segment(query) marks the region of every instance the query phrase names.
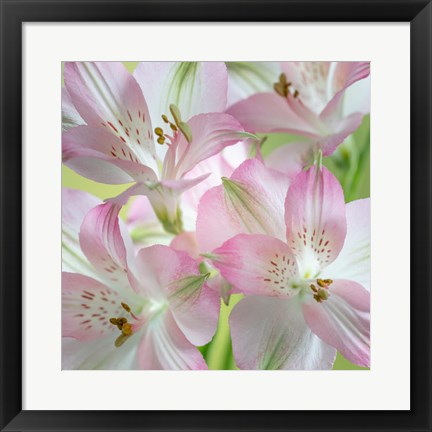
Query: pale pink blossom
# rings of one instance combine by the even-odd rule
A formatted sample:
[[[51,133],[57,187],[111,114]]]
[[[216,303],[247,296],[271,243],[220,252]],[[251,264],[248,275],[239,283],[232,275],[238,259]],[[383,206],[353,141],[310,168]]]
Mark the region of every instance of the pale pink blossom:
[[[157,245],[141,249],[136,255],[126,229],[118,219],[119,207],[110,202],[93,207],[95,199],[82,192],[65,190],[63,196],[63,242],[62,319],[63,352],[62,363],[64,369],[207,369],[206,363],[196,346],[207,344],[215,333],[219,312],[219,299],[217,294],[206,285],[208,275],[199,273],[197,262],[187,254],[162,245]]]
[[[247,296],[235,306],[230,318],[230,324],[234,355],[238,366],[243,369],[331,369],[337,349],[349,360],[361,366],[368,366],[370,353],[370,297],[369,293],[370,265],[369,200],[361,200],[345,205],[342,189],[333,175],[324,168],[313,167],[295,176],[284,198],[272,178],[273,172],[267,168],[257,172],[258,162],[246,161],[223,187],[213,188],[203,197],[199,209],[197,232],[200,245],[209,251],[206,255],[234,288]],[[211,232],[217,222],[225,227],[220,239]],[[257,195],[250,194],[256,183],[261,185]],[[254,172],[248,171],[248,164],[255,164]],[[266,191],[266,197],[260,190]]]
[[[99,62],[89,63],[70,62],[65,65],[64,75],[66,88],[63,117],[76,119],[74,109],[85,124],[81,124],[78,118],[76,127],[64,126],[63,140],[63,162],[80,174],[98,182],[113,184],[135,183],[115,201],[123,205],[131,195],[146,195],[166,230],[175,233],[183,230],[178,202],[181,194],[207,178],[210,173],[205,173],[198,177],[187,178],[187,174],[201,162],[220,152],[224,148],[250,137],[233,117],[221,112],[206,112],[187,117],[172,103],[168,106],[161,104],[170,110],[159,114],[158,118],[151,118],[148,106],[142,90],[135,78],[118,62]],[[204,109],[224,109],[226,104],[226,70],[224,64],[200,66],[205,72],[198,76],[203,80],[203,87],[211,79],[214,85],[212,89],[220,100],[202,107]],[[156,155],[155,141],[166,149],[162,159]],[[150,79],[146,88],[151,96],[153,112],[155,95],[149,91]],[[143,71],[141,66],[136,74],[142,78]],[[155,73],[156,82],[162,77]]]
[[[277,148],[268,163],[278,169],[283,169],[285,164],[298,163],[300,167],[312,164],[320,150],[324,156],[331,155],[342,142],[358,128],[369,107],[369,92],[360,90],[356,89],[358,82],[369,77],[369,62],[283,62],[281,65],[282,73],[275,83],[274,90],[255,94],[229,108],[227,112],[235,116],[247,131],[264,133],[273,132],[285,132],[303,137],[296,146],[287,145]]]

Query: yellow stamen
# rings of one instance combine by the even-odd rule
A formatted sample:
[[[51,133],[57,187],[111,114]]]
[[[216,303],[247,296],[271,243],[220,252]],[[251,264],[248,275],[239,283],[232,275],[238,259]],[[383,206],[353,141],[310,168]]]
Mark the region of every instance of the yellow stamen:
[[[132,334],[132,328],[131,324],[127,323],[124,323],[122,327],[122,334],[126,336],[128,336]]]
[[[317,293],[318,291],[316,287],[314,286],[316,285],[311,284],[310,287],[311,288],[313,292]]]
[[[159,135],[157,136],[161,137],[163,136],[163,132],[162,128],[158,127],[156,127],[154,131],[155,131],[156,135]]]
[[[125,304],[127,303],[122,302],[121,305],[123,308],[124,309],[128,312],[132,311],[131,310],[129,306],[130,305]]]
[[[119,347],[123,345],[123,344],[130,336],[131,335],[127,335],[121,334],[115,341],[115,347]]]

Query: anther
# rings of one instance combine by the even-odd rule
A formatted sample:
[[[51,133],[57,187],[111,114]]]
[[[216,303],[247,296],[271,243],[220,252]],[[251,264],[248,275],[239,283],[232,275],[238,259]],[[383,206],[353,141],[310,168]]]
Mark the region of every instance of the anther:
[[[132,334],[132,328],[131,324],[127,323],[124,323],[122,327],[122,334],[126,336],[128,336]]]
[[[163,135],[163,131],[160,127],[156,127],[154,131],[155,131],[156,135],[158,135],[160,137],[164,136]]]
[[[314,284],[311,284],[310,287],[313,292],[317,293],[318,291]]]
[[[289,89],[291,85],[291,83],[287,81],[286,75],[283,72],[279,77],[279,81],[275,83],[274,83],[273,87],[276,92],[277,93],[281,96],[283,97],[287,97],[289,93]]]
[[[121,305],[123,308],[124,309],[128,312],[132,311],[131,310],[129,306],[130,305],[125,304],[127,303],[122,302]]]

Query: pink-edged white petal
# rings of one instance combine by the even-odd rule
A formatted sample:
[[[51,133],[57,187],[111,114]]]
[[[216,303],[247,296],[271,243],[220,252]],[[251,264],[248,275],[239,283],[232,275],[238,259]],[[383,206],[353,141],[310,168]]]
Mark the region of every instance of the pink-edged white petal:
[[[169,105],[174,104],[178,107],[184,119],[188,120],[193,116],[201,113],[222,112],[226,109],[227,93],[227,71],[224,62],[140,62],[133,74],[140,86],[146,98],[152,120],[155,126],[163,126],[164,124],[161,118],[162,114],[169,114]]]
[[[138,360],[140,368],[150,370],[203,370],[208,369],[206,364],[199,350],[188,341],[178,326],[178,325],[169,311],[160,315],[147,325],[140,344],[138,356]]]
[[[176,280],[187,276],[200,275],[198,268],[197,263],[185,253],[176,251],[166,246],[160,245],[155,245],[140,250],[136,257],[137,271],[137,282],[136,291],[146,296],[162,301],[167,299],[166,287]]]
[[[128,253],[119,223],[118,215],[121,207],[109,202],[100,205],[91,210],[86,216],[81,226],[79,238],[82,251],[98,273],[118,289],[129,290],[128,272],[133,269],[133,261],[134,253],[130,241],[128,244],[130,249]]]
[[[354,281],[358,283],[370,291],[370,280],[371,276],[370,265],[370,222],[371,218],[370,207],[370,198],[352,201],[346,205],[347,233],[343,247],[340,253],[335,261],[323,270],[319,277],[324,279],[329,278],[346,279]]]
[[[243,62],[238,61],[234,62],[227,62],[228,76],[228,106],[232,106],[233,104],[254,94],[273,90],[273,84],[277,81],[281,71],[280,64],[277,62]]]
[[[200,252],[208,252],[220,246],[223,242],[236,235],[245,231],[239,220],[238,216],[229,213],[226,208],[225,203],[225,196],[223,186],[219,186],[211,189],[205,193],[199,204],[198,209],[196,228],[196,233]],[[223,226],[223,230],[219,229]]]
[[[370,74],[370,62],[338,62],[336,68],[333,79],[333,88],[335,92],[337,92],[345,89],[352,85],[358,81],[367,78]]]
[[[196,345],[203,345],[208,342],[215,333],[219,314],[219,296],[205,284],[208,275],[200,275],[198,268],[198,263],[187,254],[165,246],[157,245],[140,250],[137,257],[137,268],[139,285],[136,289],[155,300],[155,307],[168,307],[173,315],[179,327],[189,341]]]
[[[343,191],[338,181],[326,168],[314,166],[307,171],[301,172],[293,181],[286,196],[285,207],[285,219],[287,232],[287,241],[297,258],[302,276],[307,279],[313,278],[325,267],[334,261],[342,248],[346,234],[346,217]]]
[[[335,280],[329,287],[330,295],[328,299],[320,303],[311,297],[303,305],[303,311],[306,322],[315,334],[319,336],[322,340],[336,348],[340,353],[350,361],[360,366],[370,366],[370,295],[368,291],[356,282],[345,280]]]
[[[126,300],[120,297],[116,291],[101,283],[89,277],[79,274],[62,272],[62,336],[67,337],[71,337],[83,341],[100,339],[107,336],[113,335],[112,343],[113,345],[118,333],[117,327],[110,323],[110,318],[122,316],[123,310],[121,306],[121,302]]]
[[[62,337],[62,370],[133,370],[140,369],[138,362],[138,345],[139,339],[130,338],[126,343],[119,347],[116,347],[113,341],[114,337],[108,336],[98,340],[86,341],[82,341],[67,337]]]
[[[338,146],[359,127],[363,119],[363,113],[354,113],[345,117],[338,116],[326,117],[323,113],[322,118],[326,123],[329,129],[332,130],[332,133],[321,138],[319,142],[321,148],[322,148],[324,156],[328,156],[334,153]]]
[[[249,159],[236,169],[230,179],[223,179],[223,185],[209,190],[202,198],[198,207],[197,228],[197,237],[201,251],[207,252],[219,246],[226,240],[240,233],[260,233],[279,238],[285,238],[285,227],[283,219],[285,197],[289,186],[289,178],[282,174],[265,166],[257,159]],[[220,226],[224,227],[221,232]]]
[[[171,242],[170,247],[178,251],[186,252],[193,258],[196,260],[202,260],[202,257],[199,256],[199,251],[198,244],[195,232],[183,232],[175,237]]]
[[[268,369],[272,370],[287,369],[300,370],[331,369],[336,355],[336,350],[324,342],[314,334],[305,323],[297,298],[289,300],[283,300],[265,297],[258,297],[252,296],[241,300],[234,308],[230,316],[230,325],[234,356],[238,367],[245,370]]]
[[[181,199],[181,205],[183,224],[185,230],[195,230],[199,202],[205,193],[211,188],[221,184],[221,178],[231,176],[235,168],[245,161],[249,157],[247,147],[244,143],[241,142],[235,145],[227,147],[221,152],[201,162],[185,175],[183,179],[192,179],[202,175],[210,173],[208,177],[200,183],[184,192]]]
[[[154,169],[156,168],[155,155],[152,127],[147,105],[140,87],[134,78],[126,69],[121,62],[67,62],[64,70],[65,86],[76,109],[88,125],[105,128],[117,138],[125,143],[138,159],[140,163]]]
[[[83,120],[74,106],[68,92],[66,88],[62,87],[62,130],[65,131],[71,128],[76,126],[85,124],[84,120]]]
[[[286,175],[292,180],[304,167],[312,164],[314,159],[315,152],[317,147],[315,142],[310,140],[306,140],[304,141],[294,142],[280,146],[271,152],[265,159],[265,165],[273,169],[277,170]]]
[[[99,275],[91,265],[82,251],[79,242],[79,233],[82,222],[89,211],[101,203],[99,199],[85,192],[71,189],[63,188],[62,191],[62,270],[68,272],[74,272],[90,276],[100,281]]]
[[[326,130],[324,125],[316,114],[311,112],[298,101],[291,96],[289,102],[288,98],[284,98],[275,93],[259,93],[248,98],[233,105],[227,112],[236,118],[248,132],[284,132],[302,135],[313,138],[320,136],[322,132]]]
[[[71,129],[63,133],[62,140],[63,162],[68,166],[80,174],[93,180],[112,184],[125,183],[129,183],[133,181],[156,181],[156,175],[152,168],[142,164],[135,152],[123,141],[102,127],[97,127],[82,125]]]
[[[293,253],[285,243],[278,239],[269,236],[258,234],[254,235],[240,234],[227,241],[219,248],[212,252],[212,262],[226,280],[242,292],[246,294],[273,296],[284,298],[295,297],[299,293],[298,282],[298,270],[296,260]]]
[[[345,90],[345,94],[343,99],[342,110],[343,115],[347,116],[354,113],[359,113],[366,114],[370,113],[371,107],[371,80],[370,75],[366,78],[356,82]]]
[[[164,177],[169,178],[174,174],[174,178],[179,178],[191,170],[200,162],[222,151],[225,147],[233,145],[244,139],[243,134],[243,129],[239,122],[232,116],[224,113],[211,113],[207,114],[200,114],[191,118],[188,122],[192,135],[191,143],[188,142],[183,134],[179,133],[175,142],[167,152],[175,152],[175,165],[174,169],[166,169]]]

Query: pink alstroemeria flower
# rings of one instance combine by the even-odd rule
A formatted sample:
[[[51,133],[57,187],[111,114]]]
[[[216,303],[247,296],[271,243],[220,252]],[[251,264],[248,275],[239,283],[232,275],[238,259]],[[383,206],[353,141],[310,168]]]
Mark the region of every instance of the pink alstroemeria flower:
[[[178,205],[179,195],[204,180],[211,173],[207,173],[195,178],[186,178],[187,174],[200,162],[218,153],[227,146],[233,145],[247,137],[238,121],[228,114],[217,112],[199,114],[183,119],[180,109],[174,105],[169,106],[170,112],[160,113],[159,118],[151,119],[147,103],[142,90],[135,78],[118,62],[92,63],[66,62],[64,73],[66,90],[63,118],[79,121],[71,108],[70,103],[86,124],[72,127],[68,124],[64,125],[63,142],[63,162],[83,176],[102,183],[117,184],[136,183],[117,199],[117,203],[122,204],[132,195],[144,195],[148,197],[157,215],[167,231],[177,233],[183,230]],[[222,102],[208,105],[207,109],[226,108],[226,70],[223,64],[204,68],[207,72],[202,74],[206,79],[212,78],[214,83],[220,83],[220,88],[211,87],[217,94],[222,93]],[[164,146],[166,150],[162,161],[157,157],[154,140],[154,132],[159,146]],[[150,79],[156,82],[162,78],[149,72],[149,80],[145,81],[149,92]],[[153,131],[152,121],[158,125]],[[220,78],[217,73],[225,74]]]
[[[100,204],[89,211],[80,226],[79,220],[95,200],[82,192],[65,190],[63,206],[63,252],[66,256],[62,281],[62,301],[63,369],[207,369],[205,361],[196,346],[207,344],[215,332],[219,313],[219,297],[206,284],[207,275],[199,274],[197,262],[184,253],[176,251],[166,246],[157,245],[141,249],[136,256],[131,242],[118,219],[119,207],[112,203]],[[77,254],[78,232],[81,252]],[[71,269],[80,271],[71,273]]]
[[[279,237],[284,236],[285,226],[281,218],[279,222],[273,215],[284,214],[284,201],[289,185],[288,177],[277,171],[266,167],[259,159],[255,158],[244,162],[232,173],[231,178],[222,178],[222,185],[210,189],[203,196],[199,204],[196,227],[197,245],[187,248],[186,240],[172,245],[177,248],[182,247],[191,254],[207,253],[222,245],[227,240],[239,233],[261,233]],[[227,303],[229,294],[240,292],[219,275],[209,280],[209,285],[218,291]]]
[[[210,249],[219,243],[217,237],[211,234],[211,228],[216,221],[223,225],[229,239],[220,247],[207,254],[226,280],[247,296],[235,306],[230,317],[230,323],[234,355],[238,366],[243,369],[328,369],[332,367],[337,349],[349,360],[361,366],[369,366],[370,297],[369,293],[370,265],[370,228],[369,200],[359,200],[345,205],[342,189],[333,175],[324,168],[313,167],[298,174],[289,187],[285,202],[285,213],[281,208],[284,202],[267,177],[260,173],[261,187],[267,194],[266,201],[261,201],[261,194],[256,201],[248,192],[258,181],[251,171],[249,180],[242,174],[250,160],[238,169],[243,178],[243,182],[234,181],[229,187],[238,196],[233,200],[244,203],[241,207],[232,205],[233,192],[214,188],[203,197],[199,209],[197,232],[200,244]]]
[[[358,111],[353,111],[353,107],[346,105],[345,96],[347,91],[354,83],[369,76],[369,62],[282,62],[282,73],[274,87],[275,91],[255,94],[229,108],[227,112],[236,117],[246,130],[253,132],[283,132],[300,135],[306,138],[299,146],[283,146],[276,150],[275,160],[288,160],[293,157],[306,165],[312,163],[318,151],[322,150],[324,156],[331,155],[344,140],[357,129],[362,120],[364,112],[363,103]]]

